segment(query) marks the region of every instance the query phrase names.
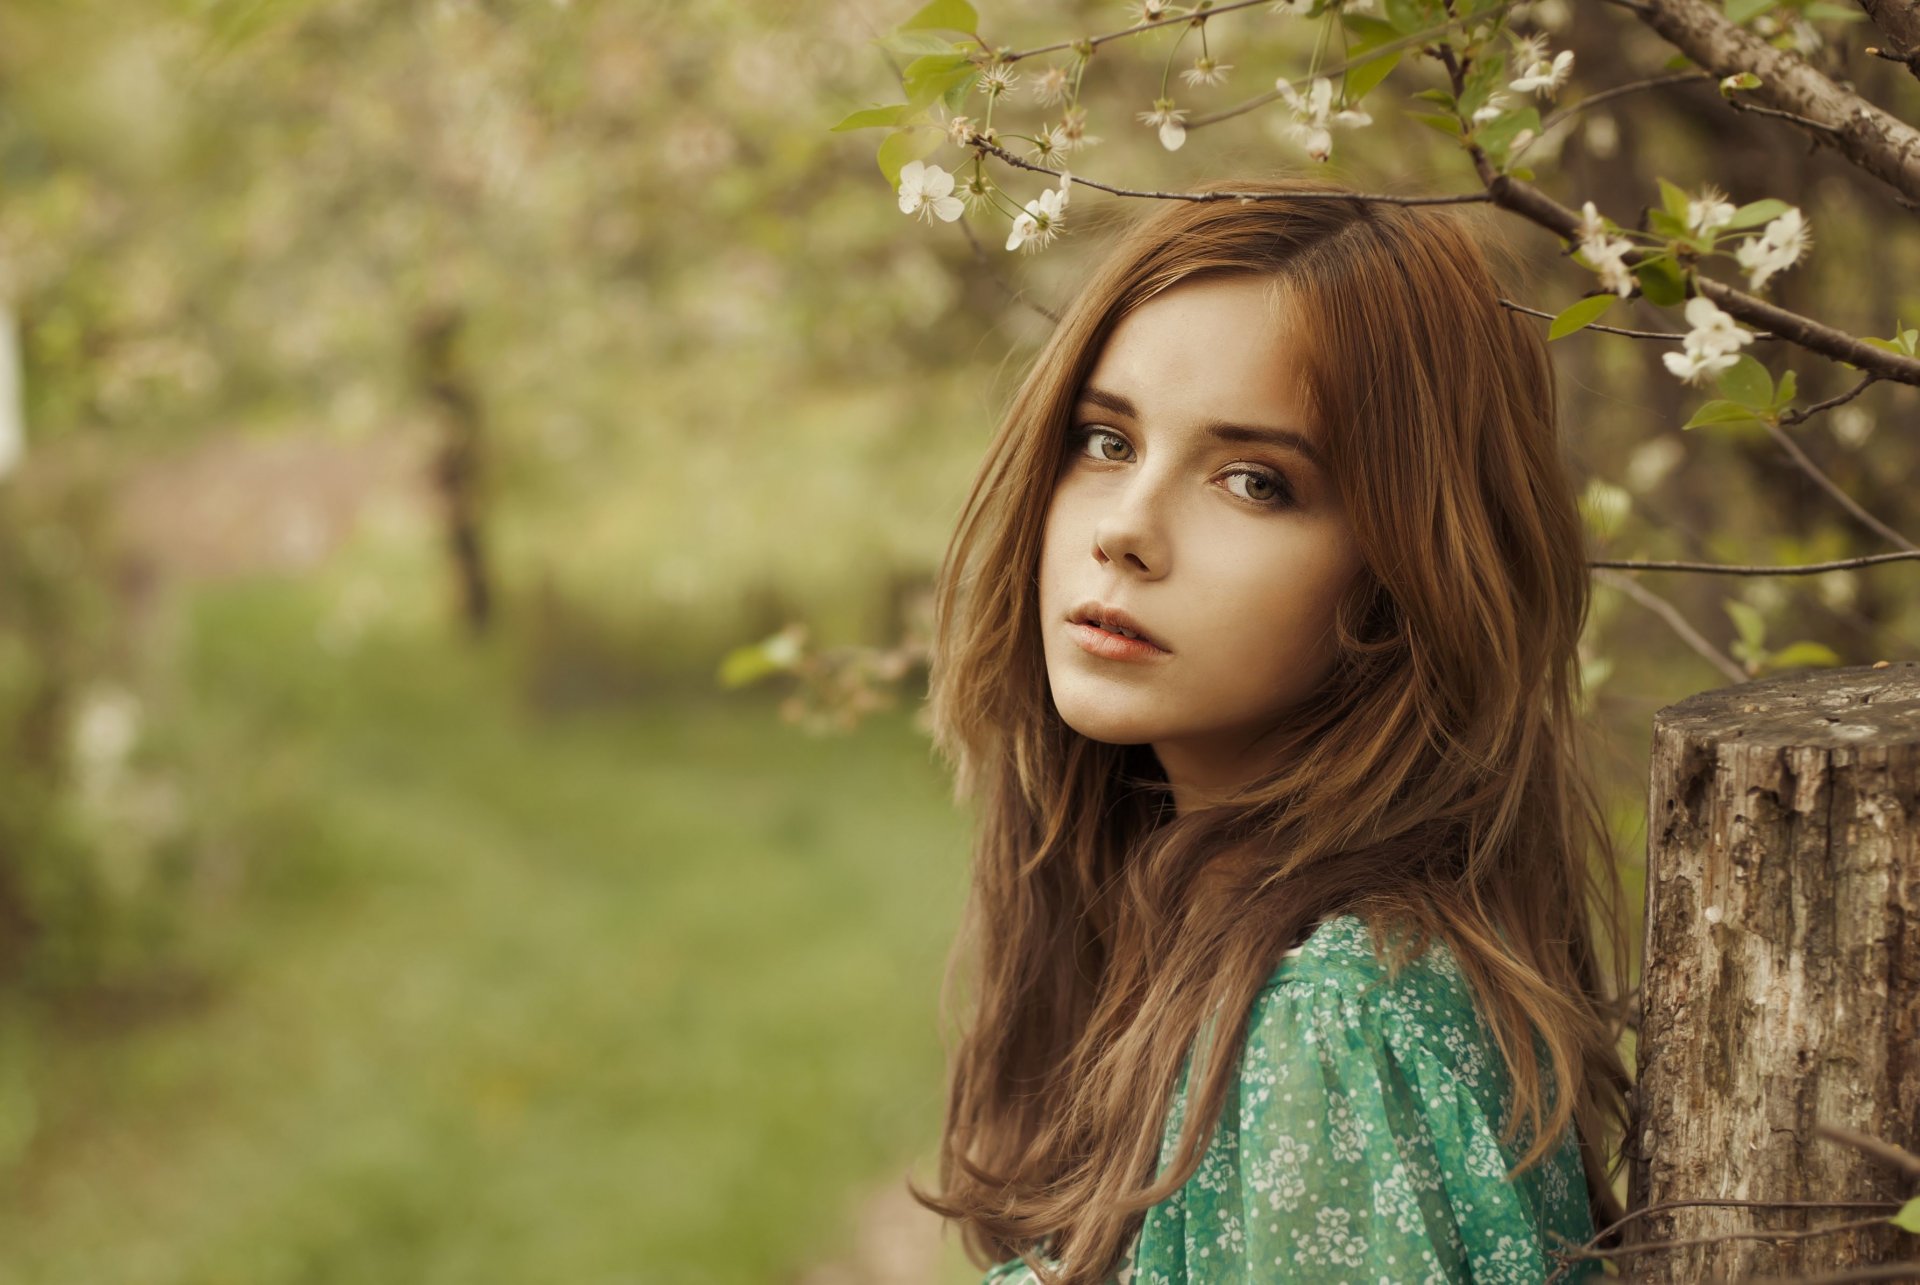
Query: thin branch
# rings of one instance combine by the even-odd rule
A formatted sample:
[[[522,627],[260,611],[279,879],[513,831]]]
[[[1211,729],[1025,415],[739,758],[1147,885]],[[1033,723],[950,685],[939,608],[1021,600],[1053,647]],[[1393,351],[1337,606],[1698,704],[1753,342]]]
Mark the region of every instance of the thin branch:
[[[1849,1128],[1818,1122],[1814,1127],[1815,1135],[1851,1146],[1899,1170],[1910,1178],[1920,1179],[1920,1156],[1889,1142]]]
[[[1920,552],[1903,551],[1807,564],[1770,565],[1741,565],[1686,561],[1647,561],[1589,560],[1588,567],[1625,570],[1679,572],[1696,572],[1742,576],[1818,574],[1831,571],[1853,569],[1901,561],[1920,560]]]
[[[1386,203],[1411,206],[1489,203],[1493,199],[1486,191],[1429,197],[1415,197],[1381,194],[1322,191],[1256,192],[1219,191],[1198,193],[1129,189],[1086,178],[1074,171],[1071,181],[1074,186],[1085,186],[1121,197],[1198,202],[1288,200],[1313,199]],[[1017,168],[1056,178],[1062,172],[1024,159],[975,134],[970,145]]]
[[[1712,74],[1700,71],[1690,71],[1639,80],[1593,93],[1549,115],[1542,123],[1536,136],[1510,151],[1509,161],[1516,159],[1537,143],[1554,127],[1592,107],[1609,100],[1643,90],[1685,83],[1713,81]]]
[[[1750,675],[1716,647],[1692,626],[1673,604],[1648,590],[1632,578],[1609,570],[1595,570],[1594,579],[1621,592],[1662,619],[1688,646],[1734,683],[1746,682]]]
[[[1352,69],[1441,35],[1464,22],[1478,22],[1504,13],[1518,0],[1508,0],[1503,4],[1472,14],[1462,15],[1430,28],[1375,46],[1337,65],[1323,69],[1316,74],[1330,79]],[[1196,117],[1184,123],[1189,131],[1236,117],[1278,100],[1282,97],[1277,88],[1216,112]],[[1289,81],[1289,86],[1298,89],[1297,82]]]
[[[1574,1253],[1558,1255],[1567,1260],[1585,1259],[1606,1252],[1597,1249],[1598,1244],[1634,1221],[1676,1209],[1698,1207],[1720,1207],[1809,1210],[1870,1208],[1892,1213],[1902,1206],[1896,1201],[1843,1200],[1837,1201],[1759,1201],[1725,1198],[1702,1198],[1657,1203],[1627,1212],[1619,1219],[1599,1230]],[[1572,1264],[1566,1261],[1548,1277],[1545,1285],[1552,1285],[1562,1277]]]
[[[1844,137],[1844,131],[1834,126],[1787,111],[1741,101],[1735,97],[1727,97],[1723,100],[1736,111],[1767,116],[1783,120],[1831,138]]]
[[[1615,334],[1627,337],[1675,342],[1684,341],[1685,333],[1644,331],[1602,325],[1597,323],[1591,323],[1583,329]],[[1554,320],[1556,314],[1535,309],[1513,302],[1502,297],[1497,302],[1512,310],[1545,319]],[[1755,342],[1777,340],[1781,337],[1765,332],[1752,332],[1752,337]]]
[[[1769,435],[1782,449],[1800,470],[1810,478],[1830,497],[1860,523],[1899,548],[1910,551],[1920,551],[1920,547],[1866,510],[1812,461],[1785,431],[1783,426],[1769,421],[1763,421]],[[1793,422],[1802,422],[1813,414],[1851,399],[1878,378],[1869,372],[1856,387],[1844,394],[1807,408]]]
[[[966,219],[956,220],[971,246],[976,260],[984,272],[1014,301],[1026,306],[1057,325],[1060,319],[1058,314],[1031,299],[1026,293],[1017,289],[998,272],[993,261]]]
[[[1129,28],[1092,37],[1060,42],[1021,51],[1006,51],[998,55],[998,61],[1008,64],[1039,55],[1066,50],[1074,50],[1084,42],[1086,46],[1094,48],[1114,40],[1160,28],[1202,21],[1230,12],[1270,1],[1266,0],[1233,0],[1233,2],[1220,4],[1201,15],[1188,13],[1139,24]]]

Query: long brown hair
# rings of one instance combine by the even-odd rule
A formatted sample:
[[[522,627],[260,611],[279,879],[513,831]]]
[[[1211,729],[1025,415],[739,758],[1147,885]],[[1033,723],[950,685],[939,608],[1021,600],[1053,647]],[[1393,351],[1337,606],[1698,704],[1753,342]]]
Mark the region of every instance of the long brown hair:
[[[969,1257],[982,1266],[1021,1254],[1047,1280],[1083,1285],[1106,1279],[1149,1206],[1173,1194],[1197,1168],[1236,1066],[1244,1024],[1216,1023],[1181,1142],[1164,1173],[1155,1174],[1163,1115],[1184,1057],[1213,1011],[1244,1013],[1286,948],[1323,916],[1361,914],[1392,969],[1439,937],[1454,951],[1513,1074],[1516,1096],[1502,1141],[1532,1130],[1516,1174],[1549,1157],[1570,1122],[1578,1129],[1597,1226],[1618,1218],[1608,1143],[1624,1127],[1626,1078],[1614,1021],[1626,971],[1620,883],[1582,749],[1576,647],[1589,601],[1583,530],[1556,436],[1555,384],[1538,323],[1503,308],[1472,217],[1455,208],[1313,197],[1349,190],[1316,180],[1209,182],[1193,192],[1299,193],[1299,199],[1173,201],[1128,231],[1057,325],[1015,396],[974,481],[938,578],[930,702],[936,741],[977,815],[971,898],[949,977],[972,976],[972,1008],[953,1054],[937,1196],[907,1184],[919,1202],[960,1223]],[[1035,593],[1043,526],[1078,390],[1119,319],[1177,282],[1239,274],[1283,279],[1308,322],[1297,332],[1333,478],[1366,564],[1338,609],[1336,669],[1279,733],[1279,765],[1224,805],[1177,815],[1151,750],[1094,742],[1065,726],[1049,697]],[[1550,1078],[1535,1059],[1534,1031],[1552,1060]],[[1051,1274],[1034,1253],[1043,1248],[1063,1265]]]

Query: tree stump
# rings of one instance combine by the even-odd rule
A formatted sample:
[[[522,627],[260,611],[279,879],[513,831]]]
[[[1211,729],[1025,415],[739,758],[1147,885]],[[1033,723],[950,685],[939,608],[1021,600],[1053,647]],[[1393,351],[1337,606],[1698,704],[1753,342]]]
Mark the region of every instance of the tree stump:
[[[1860,1202],[1799,1210],[1700,1205],[1647,1215],[1628,1225],[1628,1245],[1764,1230],[1799,1230],[1880,1217],[1915,1191],[1915,1176],[1815,1132],[1816,1124],[1837,1125],[1920,1153],[1920,663],[1799,673],[1703,693],[1655,715],[1649,800],[1646,935],[1639,1030],[1636,1123],[1628,1141],[1630,1209],[1687,1200]],[[1782,1242],[1748,1238],[1644,1252],[1629,1259],[1634,1279],[1683,1282],[1798,1276],[1920,1258],[1920,1238],[1884,1224]]]

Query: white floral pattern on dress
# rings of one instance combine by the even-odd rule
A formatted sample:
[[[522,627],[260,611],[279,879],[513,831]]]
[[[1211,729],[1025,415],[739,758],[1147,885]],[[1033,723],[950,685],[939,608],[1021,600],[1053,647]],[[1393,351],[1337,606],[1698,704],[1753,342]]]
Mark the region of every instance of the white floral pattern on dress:
[[[1149,1210],[1112,1285],[1265,1285],[1269,1282],[1520,1285],[1540,1282],[1557,1264],[1548,1252],[1594,1235],[1577,1139],[1571,1128],[1549,1160],[1508,1182],[1504,1175],[1531,1143],[1525,1127],[1511,1144],[1498,1139],[1513,1089],[1503,1060],[1451,951],[1439,940],[1390,979],[1361,918],[1344,914],[1328,919],[1282,961],[1251,1007],[1239,1072],[1200,1165],[1183,1187]],[[1163,1171],[1173,1155],[1186,1114],[1190,1057],[1166,1114],[1161,1153]],[[1017,1259],[989,1270],[983,1285],[1032,1285],[1033,1274]],[[1600,1272],[1591,1261],[1562,1279],[1576,1285]]]

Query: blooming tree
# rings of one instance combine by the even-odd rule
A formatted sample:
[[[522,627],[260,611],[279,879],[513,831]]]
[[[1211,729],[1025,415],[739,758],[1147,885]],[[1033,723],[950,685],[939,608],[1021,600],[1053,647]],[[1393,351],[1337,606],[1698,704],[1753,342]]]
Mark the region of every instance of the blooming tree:
[[[1401,115],[1436,131],[1469,162],[1478,190],[1433,196],[1363,192],[1361,199],[1409,204],[1484,202],[1551,235],[1591,283],[1582,298],[1548,311],[1503,299],[1502,304],[1543,318],[1554,342],[1583,331],[1672,344],[1661,363],[1687,390],[1707,394],[1683,426],[1761,428],[1852,518],[1894,547],[1891,552],[1782,565],[1597,559],[1596,577],[1657,612],[1731,681],[1786,664],[1837,663],[1838,655],[1817,643],[1767,649],[1741,603],[1727,604],[1742,638],[1725,654],[1625,571],[1688,570],[1755,576],[1822,573],[1920,556],[1920,547],[1867,511],[1817,467],[1785,430],[1848,403],[1877,381],[1920,386],[1920,333],[1894,319],[1886,336],[1856,335],[1768,300],[1770,285],[1812,255],[1811,221],[1798,205],[1767,195],[1735,205],[1715,183],[1657,176],[1631,224],[1600,207],[1626,204],[1616,192],[1565,203],[1529,161],[1557,150],[1542,142],[1600,102],[1708,81],[1727,111],[1774,119],[1878,179],[1904,209],[1920,209],[1920,132],[1818,66],[1827,28],[1860,22],[1861,12],[1817,0],[1607,0],[1608,6],[1675,48],[1663,75],[1604,86],[1580,85],[1581,54],[1557,36],[1572,14],[1565,0],[1127,0],[1108,31],[1073,33],[1023,49],[990,42],[990,23],[966,0],[931,0],[879,42],[896,61],[904,101],[855,111],[834,129],[885,129],[876,159],[904,208],[928,183],[957,185],[968,222],[1007,220],[1006,248],[1031,254],[1069,234],[1067,186],[1138,200],[1194,199],[1181,193],[1133,189],[1081,157],[1095,145],[1092,88],[1098,75],[1138,72],[1106,51],[1125,44],[1150,49],[1158,81],[1140,87],[1131,120],[1113,119],[1115,131],[1145,127],[1165,152],[1185,149],[1197,132],[1261,119],[1304,165],[1328,164],[1340,149],[1364,148],[1378,117],[1404,87]],[[1797,381],[1744,350],[1759,341],[1796,346],[1860,373],[1851,390],[1807,405],[1796,405]],[[1920,11],[1911,5],[1866,3],[1885,43],[1865,51],[1920,73]],[[1226,105],[1203,111],[1204,95],[1236,84],[1235,69],[1271,63],[1275,49],[1297,49],[1310,33],[1312,56]],[[1599,324],[1609,311],[1635,299],[1681,314],[1684,330],[1649,331]],[[1583,503],[1603,539],[1627,493],[1595,478]],[[1060,185],[1023,201],[1021,185],[1051,179]],[[958,162],[929,160],[943,147],[957,150]],[[1411,89],[1423,72],[1440,84]]]

